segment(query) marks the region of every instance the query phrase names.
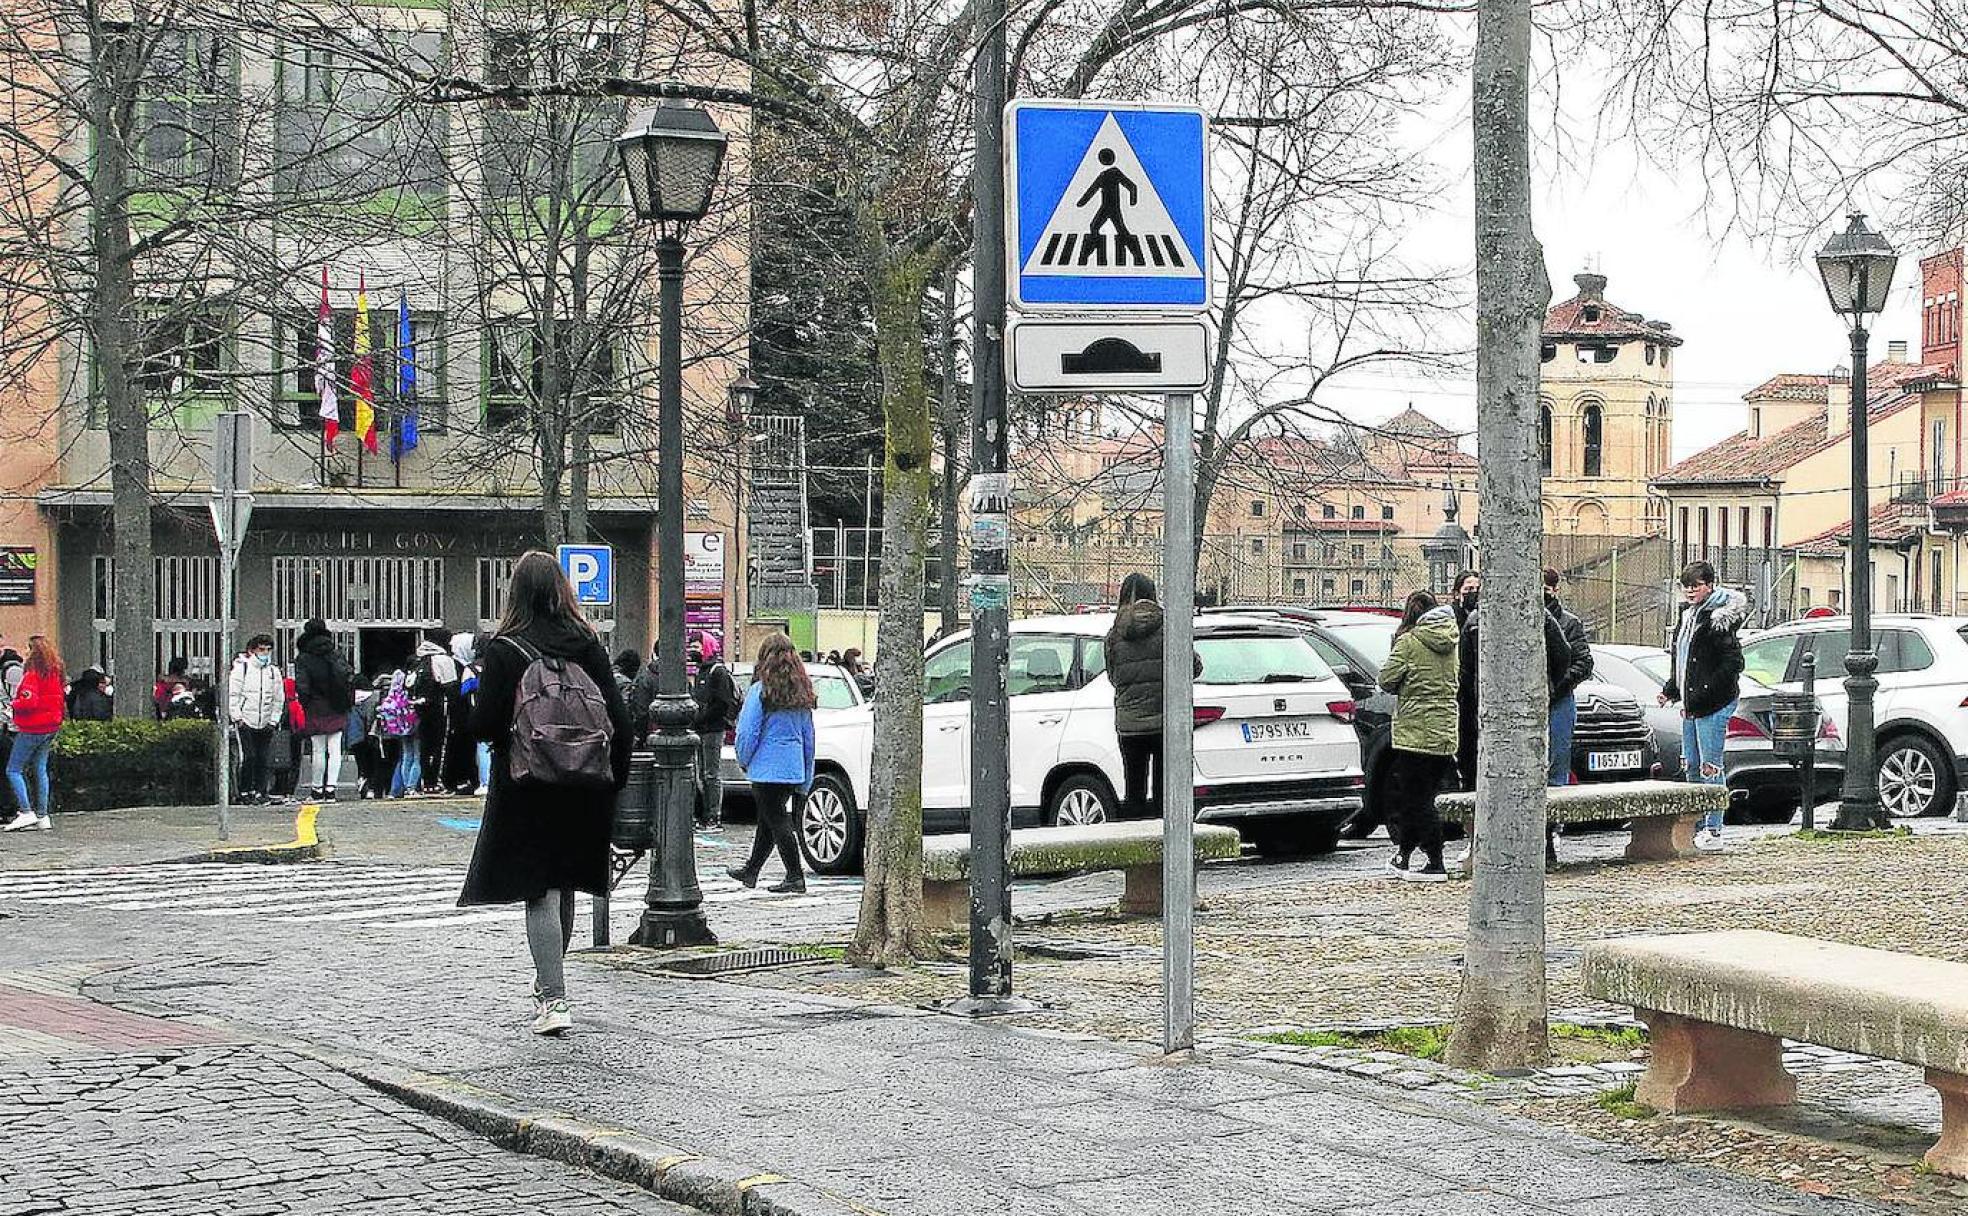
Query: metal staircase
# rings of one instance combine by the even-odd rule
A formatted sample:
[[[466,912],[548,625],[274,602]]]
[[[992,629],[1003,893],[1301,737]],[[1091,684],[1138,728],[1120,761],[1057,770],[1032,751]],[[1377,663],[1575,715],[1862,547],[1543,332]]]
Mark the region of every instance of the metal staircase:
[[[752,583],[750,602],[753,613],[810,613],[817,610],[818,594],[812,578],[804,418],[794,415],[767,415],[755,420],[760,429],[752,435],[750,491],[748,497],[747,524]]]

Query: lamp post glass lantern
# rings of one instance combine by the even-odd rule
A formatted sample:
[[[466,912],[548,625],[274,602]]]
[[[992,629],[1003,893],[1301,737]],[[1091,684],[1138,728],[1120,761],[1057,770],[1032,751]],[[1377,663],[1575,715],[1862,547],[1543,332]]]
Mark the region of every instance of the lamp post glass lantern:
[[[1883,236],[1866,226],[1864,214],[1853,212],[1846,230],[1833,236],[1815,260],[1831,306],[1849,325],[1852,365],[1850,401],[1851,465],[1851,534],[1848,561],[1849,649],[1845,660],[1848,709],[1847,758],[1835,830],[1860,831],[1890,826],[1878,793],[1874,696],[1877,686],[1871,624],[1870,496],[1869,492],[1867,324],[1886,308],[1898,254]]]
[[[656,806],[649,885],[641,924],[631,940],[639,945],[667,947],[715,943],[703,911],[694,858],[694,812],[698,739],[691,729],[695,708],[684,681],[684,513],[682,397],[682,230],[709,211],[725,149],[725,136],[703,109],[664,104],[638,112],[614,143],[632,206],[639,218],[660,224],[657,257],[659,317],[658,619],[657,694],[651,708],[656,775]]]

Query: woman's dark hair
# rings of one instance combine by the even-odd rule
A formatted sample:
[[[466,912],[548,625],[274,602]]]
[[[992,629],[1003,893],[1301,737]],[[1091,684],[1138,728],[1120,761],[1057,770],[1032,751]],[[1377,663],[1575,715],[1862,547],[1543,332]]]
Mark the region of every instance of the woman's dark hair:
[[[1437,606],[1438,601],[1431,591],[1424,589],[1416,589],[1406,599],[1400,623],[1395,632],[1396,638],[1412,629],[1418,622],[1421,616]]]
[[[759,651],[754,666],[754,680],[761,689],[761,705],[767,711],[787,709],[796,710],[810,710],[817,705],[817,697],[811,681],[790,637],[784,634],[774,634],[766,639]]]
[[[1464,583],[1472,578],[1481,576],[1477,570],[1465,569],[1457,573],[1452,584],[1452,595],[1460,596]]]
[[[46,635],[34,634],[29,637],[28,654],[25,661],[25,669],[34,673],[51,676],[59,681],[65,680],[65,673],[59,654],[50,639]]]
[[[638,675],[641,667],[641,660],[639,654],[632,649],[624,649],[618,653],[615,659],[615,669],[625,677],[632,679]]]
[[[184,675],[188,673],[188,660],[186,656],[179,655],[171,657],[167,666],[167,675]]]
[[[1122,582],[1117,606],[1125,606],[1138,600],[1155,601],[1157,597],[1155,584],[1146,574],[1135,572],[1127,575]]]
[[[578,627],[592,634],[592,627],[580,609],[573,590],[555,558],[544,551],[532,550],[524,554],[515,565],[504,613],[495,631],[495,635],[506,636],[524,632],[539,623],[558,622]]]

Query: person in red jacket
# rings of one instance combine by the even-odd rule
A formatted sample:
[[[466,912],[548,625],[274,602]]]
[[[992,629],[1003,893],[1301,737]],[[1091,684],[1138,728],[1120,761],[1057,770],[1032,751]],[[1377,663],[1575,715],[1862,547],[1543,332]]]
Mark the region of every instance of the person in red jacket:
[[[36,634],[29,638],[29,652],[20,684],[10,701],[16,736],[4,771],[19,813],[4,831],[51,827],[48,764],[53,742],[63,723],[65,710],[65,675],[59,657],[48,637]],[[38,799],[30,800],[27,775],[31,770]]]

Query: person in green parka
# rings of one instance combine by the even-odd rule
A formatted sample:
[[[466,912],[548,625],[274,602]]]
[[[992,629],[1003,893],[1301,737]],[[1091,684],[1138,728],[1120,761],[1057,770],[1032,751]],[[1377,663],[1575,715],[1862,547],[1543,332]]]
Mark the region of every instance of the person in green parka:
[[[1458,625],[1453,607],[1439,604],[1429,590],[1417,590],[1408,597],[1391,652],[1380,673],[1380,685],[1398,697],[1392,728],[1388,797],[1397,853],[1389,864],[1405,881],[1442,882],[1448,880],[1443,860],[1443,831],[1435,800],[1443,778],[1455,761],[1458,742]],[[1424,854],[1424,864],[1416,867],[1412,857],[1417,848]]]

